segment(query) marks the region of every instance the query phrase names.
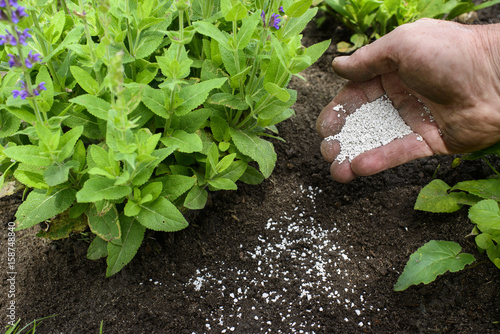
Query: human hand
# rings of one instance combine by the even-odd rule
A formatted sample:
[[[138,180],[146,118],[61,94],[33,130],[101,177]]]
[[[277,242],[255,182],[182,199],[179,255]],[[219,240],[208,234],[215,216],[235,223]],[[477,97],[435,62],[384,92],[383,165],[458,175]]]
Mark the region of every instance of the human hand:
[[[358,176],[368,176],[418,158],[439,154],[465,153],[482,149],[500,141],[500,25],[467,26],[447,21],[423,19],[414,23],[401,26],[375,42],[358,50],[351,56],[334,58],[332,65],[336,73],[350,80],[334,99],[321,113],[317,121],[317,131],[324,138],[340,133],[345,121],[345,116],[355,111],[362,105],[386,94],[391,100],[403,119],[414,133],[393,141],[388,144],[360,154],[351,161],[346,160],[341,163],[335,160],[340,151],[340,144],[336,141],[322,140],[321,151],[325,159],[331,163],[331,177],[340,182],[349,182]],[[345,113],[332,110],[338,104],[342,105]],[[426,114],[427,109],[433,115],[433,122]]]

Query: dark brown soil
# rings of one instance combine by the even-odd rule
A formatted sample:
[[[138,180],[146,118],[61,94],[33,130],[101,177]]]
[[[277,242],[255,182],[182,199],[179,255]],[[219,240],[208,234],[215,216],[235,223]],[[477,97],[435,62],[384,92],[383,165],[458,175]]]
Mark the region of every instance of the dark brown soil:
[[[499,270],[477,251],[473,239],[467,236],[471,230],[466,208],[454,214],[434,214],[415,211],[413,207],[419,190],[436,176],[450,184],[465,180],[489,177],[492,171],[481,161],[466,162],[455,168],[450,167],[453,157],[436,157],[418,160],[371,177],[360,178],[347,185],[334,182],[319,151],[320,140],[315,131],[315,118],[345,82],[330,69],[330,63],[335,54],[335,43],[347,34],[330,19],[320,29],[311,23],[305,34],[305,44],[312,44],[334,36],[332,46],[316,64],[305,72],[306,82],[296,78],[291,85],[300,94],[295,108],[297,115],[279,126],[280,134],[287,142],[274,141],[279,161],[272,176],[259,186],[240,185],[238,191],[213,193],[209,207],[190,217],[190,227],[177,233],[149,233],[134,260],[119,273],[108,279],[104,278],[106,262],[86,260],[88,241],[83,234],[61,241],[49,242],[35,237],[36,228],[16,233],[15,315],[25,321],[57,314],[37,327],[37,333],[98,333],[100,322],[104,321],[104,333],[453,333],[500,333]],[[456,241],[478,258],[478,265],[459,273],[447,273],[428,285],[414,286],[403,292],[393,292],[393,287],[411,253],[431,239]],[[2,282],[0,286],[0,323],[7,324],[9,283],[7,279],[7,226],[21,200],[21,193],[0,200],[0,256]]]

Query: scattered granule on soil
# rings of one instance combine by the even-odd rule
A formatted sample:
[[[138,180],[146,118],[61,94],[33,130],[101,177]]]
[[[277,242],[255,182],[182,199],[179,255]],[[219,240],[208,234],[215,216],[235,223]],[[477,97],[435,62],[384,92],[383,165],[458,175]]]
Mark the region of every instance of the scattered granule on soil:
[[[406,124],[392,104],[391,100],[385,95],[376,100],[363,105],[352,114],[346,116],[345,123],[340,133],[325,139],[328,140],[337,140],[340,144],[341,151],[335,160],[341,163],[347,158],[350,162],[357,156],[362,153],[381,146],[385,145],[398,138],[402,138],[407,135],[413,133],[410,127]],[[336,111],[344,111],[343,106],[338,105],[333,108]]]

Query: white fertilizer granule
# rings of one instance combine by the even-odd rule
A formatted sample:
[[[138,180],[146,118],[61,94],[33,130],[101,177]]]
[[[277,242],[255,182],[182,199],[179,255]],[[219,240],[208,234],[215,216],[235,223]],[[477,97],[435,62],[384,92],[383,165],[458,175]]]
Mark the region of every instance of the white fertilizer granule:
[[[341,163],[346,159],[350,161],[360,154],[369,150],[385,145],[398,138],[401,138],[413,132],[410,127],[406,124],[392,104],[391,100],[385,95],[376,100],[363,105],[353,113],[347,116],[343,127],[340,133],[325,139],[328,140],[337,140],[340,144],[341,151],[335,160]],[[340,104],[332,108],[336,111],[343,111],[344,109]]]

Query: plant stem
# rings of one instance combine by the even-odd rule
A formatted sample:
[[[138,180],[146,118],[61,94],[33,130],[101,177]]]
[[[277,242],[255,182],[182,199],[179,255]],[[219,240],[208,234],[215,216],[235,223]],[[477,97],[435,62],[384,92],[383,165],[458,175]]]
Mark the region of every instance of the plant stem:
[[[482,157],[482,158],[486,163],[494,172],[496,174],[499,176],[500,176],[500,174],[489,161],[489,160],[485,158],[487,157]]]

